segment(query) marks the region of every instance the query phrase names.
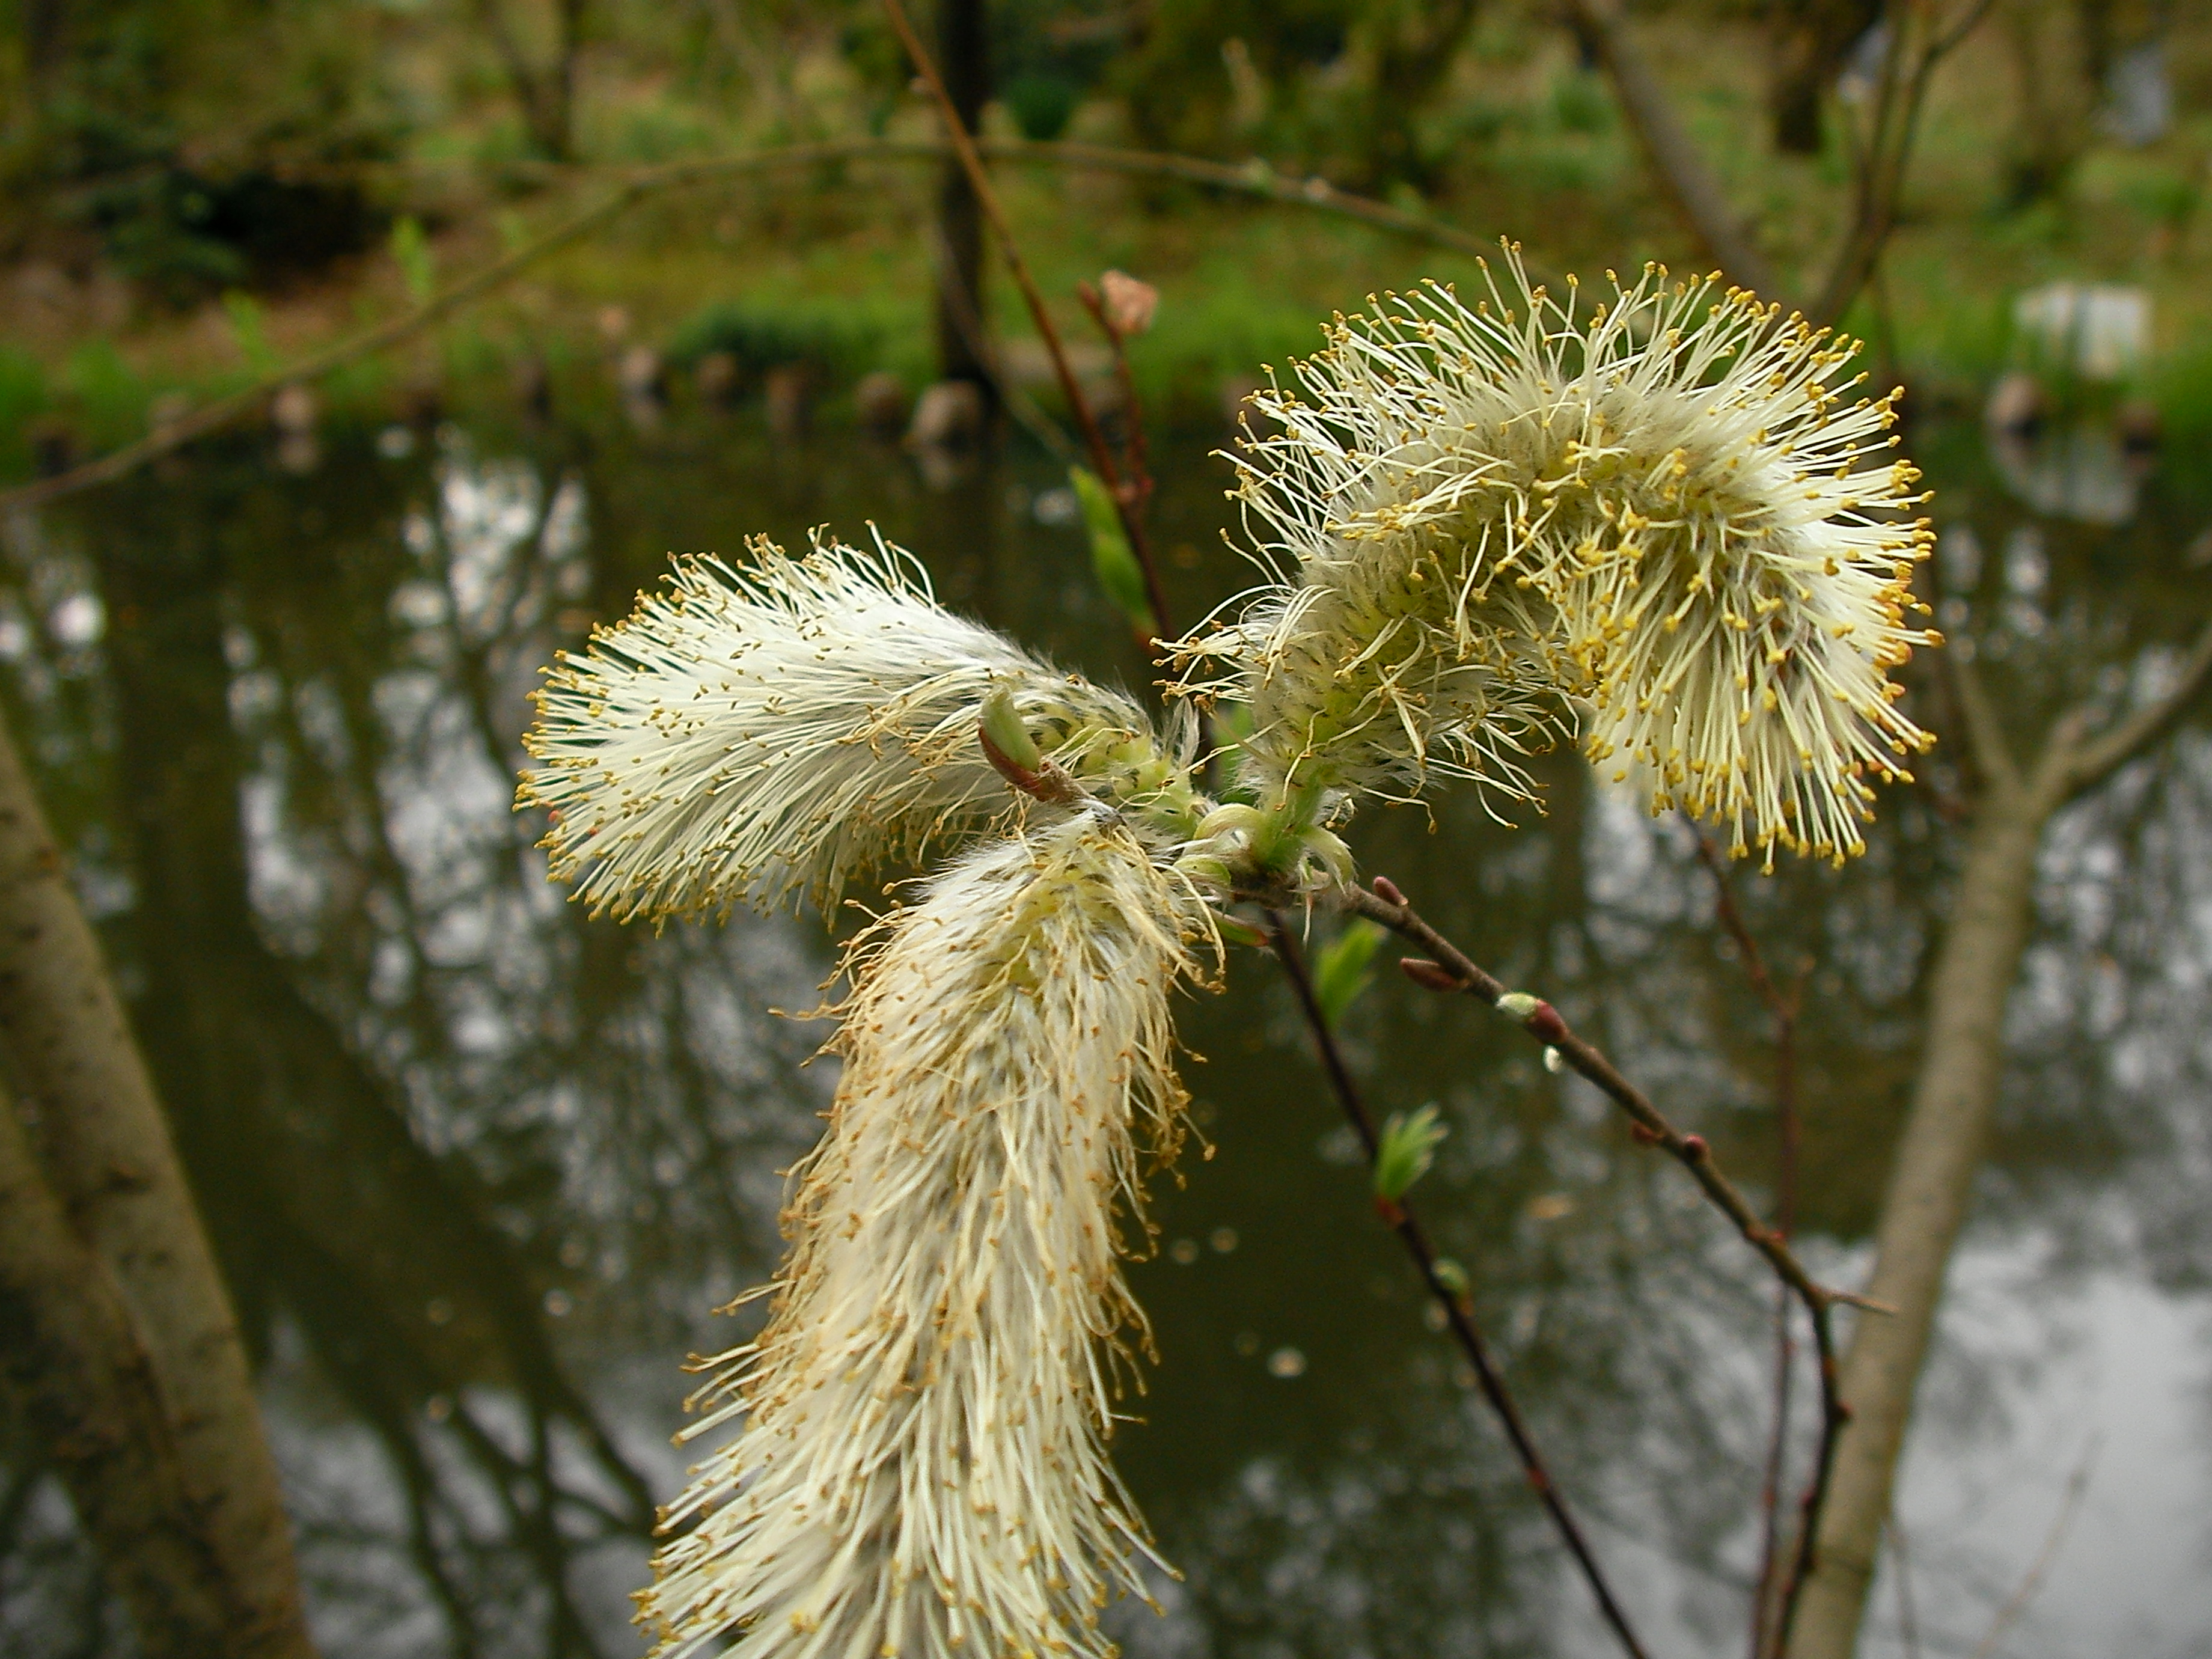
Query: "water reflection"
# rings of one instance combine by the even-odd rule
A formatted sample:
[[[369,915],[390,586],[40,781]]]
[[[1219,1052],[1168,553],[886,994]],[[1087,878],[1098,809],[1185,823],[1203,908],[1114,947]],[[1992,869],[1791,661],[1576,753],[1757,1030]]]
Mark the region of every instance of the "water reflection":
[[[830,1079],[800,1067],[823,1029],[766,1012],[811,1007],[834,942],[811,918],[651,931],[590,921],[550,888],[509,787],[536,669],[654,579],[666,553],[872,519],[927,557],[945,599],[1091,672],[1140,684],[1150,672],[1093,587],[1047,462],[992,455],[939,489],[892,449],[844,435],[800,447],[715,417],[444,432],[418,446],[332,441],[313,477],[239,450],[9,528],[0,645],[58,824],[75,848],[269,1384],[321,1634],[332,1655],[622,1653],[653,1500],[678,1483],[682,1352],[728,1345],[709,1310],[773,1261],[781,1170],[812,1139]],[[1251,962],[1187,1018],[1200,1123],[1219,1150],[1159,1194],[1162,1253],[1134,1271],[1164,1354],[1117,1453],[1183,1583],[1160,1586],[1168,1616],[1114,1614],[1133,1655],[1584,1654],[1604,1638],[1366,1200],[1283,988]],[[2212,1468],[2142,1446],[2200,1444],[2203,1357],[2186,1311],[2208,1279],[2205,975],[2212,959],[2212,750],[2190,741],[2067,816],[2047,849],[2042,934],[2015,1010],[2016,1079],[1903,1502],[1922,1652],[1968,1651],[2031,1559],[2087,1436],[2117,1412],[2087,1503],[2100,1541],[2060,1557],[2008,1651],[2078,1653],[2129,1629],[2127,1594],[2069,1564],[2199,1560]],[[1574,1080],[1546,1073],[1517,1034],[1385,982],[1351,1015],[1349,1048],[1383,1106],[1437,1101],[1453,1126],[1426,1201],[1555,1462],[1666,1653],[1735,1648],[1751,1567],[1771,1297],[1729,1234]],[[1555,757],[1544,820],[1510,830],[1462,797],[1356,825],[1359,851],[1511,982],[1541,988],[1758,1184],[1771,1171],[1767,1021],[1711,927],[1711,892],[1681,825],[1649,820]],[[1771,960],[1807,975],[1805,1222],[1837,1274],[1872,1221],[1913,1054],[1918,992],[1955,851],[1944,823],[1944,762],[1927,790],[1893,792],[1868,856],[1846,872],[1792,867],[1742,893]],[[1948,526],[1940,574],[1948,627],[1973,639],[2019,738],[2082,694],[2120,703],[2152,684],[2205,599],[2172,490],[2124,533],[2038,520],[1992,486],[1967,428],[1929,439]],[[19,1438],[0,1445],[0,1641],[33,1653],[123,1650],[57,1494]],[[1215,465],[1194,461],[1165,478],[1159,503],[1173,604],[1193,616],[1236,586]],[[2166,1583],[2146,1642],[2212,1640],[2212,1610]],[[2067,1370],[2082,1352],[2162,1380],[2114,1393]],[[1887,1586],[1871,1650],[1897,1650]]]

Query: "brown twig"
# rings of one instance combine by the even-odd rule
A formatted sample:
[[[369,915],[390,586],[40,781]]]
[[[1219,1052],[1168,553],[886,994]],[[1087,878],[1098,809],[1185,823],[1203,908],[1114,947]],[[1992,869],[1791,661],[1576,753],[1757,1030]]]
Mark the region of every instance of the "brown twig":
[[[1421,917],[1393,884],[1378,877],[1372,890],[1353,886],[1338,890],[1339,903],[1423,946],[1431,957],[1401,963],[1409,977],[1433,990],[1474,994],[1498,1007],[1625,1110],[1637,1139],[1663,1148],[1680,1164],[1806,1308],[1814,1335],[1823,1421],[1813,1474],[1801,1509],[1799,1544],[1777,1626],[1785,1638],[1798,1594],[1814,1562],[1814,1539],[1832,1474],[1837,1443],[1850,1413],[1838,1395],[1832,1313],[1840,1303],[1876,1312],[1890,1311],[1880,1303],[1814,1280],[1781,1233],[1762,1223],[1741,1193],[1720,1169],[1703,1136],[1683,1134],[1594,1046],[1575,1033],[1550,1003],[1533,997],[1503,1004],[1510,991]]]
[[[1815,1282],[1782,1238],[1761,1221],[1741,1192],[1718,1168],[1704,1138],[1680,1133],[1639,1089],[1625,1079],[1601,1052],[1571,1030],[1552,1005],[1534,998],[1531,1012],[1508,1015],[1540,1042],[1559,1051],[1561,1060],[1620,1106],[1629,1115],[1638,1139],[1663,1148],[1687,1170],[1707,1195],[1808,1305],[1825,1310],[1838,1303],[1887,1312],[1863,1296]],[[1392,884],[1377,878],[1374,890],[1348,886],[1333,895],[1341,907],[1379,923],[1427,950],[1435,961],[1408,960],[1401,964],[1410,977],[1428,988],[1474,994],[1496,1006],[1509,988],[1476,963],[1417,913]]]
[[[1125,535],[1142,571],[1157,629],[1165,629],[1165,615],[1156,569],[1142,522],[1123,488],[1122,477],[1093,412],[1073,371],[1058,332],[1020,250],[978,151],[932,58],[897,0],[883,0],[884,9],[936,104],[948,140],[984,214],[1042,341],[1096,471],[1113,499]]]
[[[1701,250],[1740,285],[1776,298],[1779,281],[1753,234],[1738,217],[1632,34],[1620,0],[1568,0],[1566,10],[1573,28],[1609,75],[1626,122],[1650,161],[1651,173]]]
[[[1123,487],[1133,496],[1133,508],[1140,516],[1149,504],[1153,489],[1141,405],[1127,353],[1127,337],[1115,320],[1097,288],[1089,282],[1078,283],[1077,295],[1108,342],[1125,411],[1121,463],[1127,477]],[[1147,565],[1148,590],[1152,593],[1157,614],[1157,582]],[[1164,615],[1158,615],[1159,626],[1164,632],[1168,626]]]
[[[1393,1201],[1377,1200],[1377,1211],[1404,1244],[1471,1364],[1486,1400],[1499,1419],[1527,1476],[1592,1590],[1605,1620],[1628,1655],[1642,1659],[1645,1652],[1608,1583],[1593,1551],[1566,1505],[1472,1317],[1471,1297],[1456,1293],[1439,1277],[1434,1249],[1403,1195]],[[1273,948],[1293,988],[1332,1088],[1373,1166],[1380,1149],[1376,1130],[1319,1004],[1297,942],[1280,912],[1270,908],[1265,914]]]

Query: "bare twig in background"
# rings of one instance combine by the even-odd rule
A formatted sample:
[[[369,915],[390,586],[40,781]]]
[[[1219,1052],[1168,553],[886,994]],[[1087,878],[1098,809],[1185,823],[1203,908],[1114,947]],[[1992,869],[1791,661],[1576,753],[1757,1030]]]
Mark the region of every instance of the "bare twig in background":
[[[2094,1435],[2066,1485],[2060,1508],[2036,1557],[2017,1585],[1999,1608],[1988,1631],[1974,1650],[1971,1659],[1994,1659],[2002,1642],[2027,1609],[2056,1559],[2085,1494],[2102,1447],[2102,1435]]]
[[[1618,0],[1568,0],[1568,12],[1577,31],[1605,69],[1614,87],[1623,112],[1645,154],[1653,175],[1704,253],[1738,284],[1771,296],[1778,291],[1778,276],[1749,230],[1735,215],[1631,33]]]
[[[1904,0],[1884,12],[1893,32],[1885,58],[1868,132],[1854,143],[1853,207],[1850,223],[1823,283],[1813,294],[1804,309],[1817,322],[1835,323],[1872,278],[1896,224],[1898,210],[1934,74],[1943,59],[1970,34],[1988,10],[1991,0],[1970,0],[1947,25],[1936,0]]]
[[[1500,1420],[1532,1488],[1543,1504],[1599,1604],[1601,1614],[1626,1651],[1642,1659],[1644,1649],[1565,1501],[1504,1382],[1472,1317],[1472,1296],[1455,1292],[1439,1275],[1437,1255],[1403,1196],[1386,1205],[1378,1200],[1377,1211],[1402,1242],[1471,1364],[1484,1397]],[[1337,1100],[1361,1142],[1371,1169],[1381,1147],[1376,1127],[1343,1060],[1296,942],[1280,912],[1271,909],[1265,914],[1273,948],[1291,981]]]
[[[1814,323],[1833,325],[1872,277],[1896,222],[1898,207],[1935,70],[1986,15],[1991,0],[1972,0],[1947,24],[1935,0],[1901,0],[1887,9],[1893,31],[1868,132],[1854,141],[1851,216],[1823,280],[1808,289],[1799,304]],[[1569,19],[1604,67],[1658,183],[1700,249],[1736,282],[1771,299],[1786,300],[1790,294],[1757,244],[1755,234],[1737,217],[1634,36],[1619,0],[1567,0]]]

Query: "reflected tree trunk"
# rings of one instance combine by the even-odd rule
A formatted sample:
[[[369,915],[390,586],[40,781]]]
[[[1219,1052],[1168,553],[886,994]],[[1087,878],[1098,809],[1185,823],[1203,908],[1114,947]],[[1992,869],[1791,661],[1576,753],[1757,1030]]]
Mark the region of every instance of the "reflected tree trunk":
[[[158,1383],[123,1295],[106,1266],[74,1232],[46,1181],[13,1101],[0,1101],[0,1370],[16,1405],[52,1461],[113,1586],[128,1608],[140,1648],[155,1659],[226,1653],[251,1617],[240,1605],[193,1502]]]
[[[276,548],[295,517],[285,491],[217,495],[203,519],[152,498],[159,514],[103,538],[94,556],[112,628],[108,640],[120,773],[133,781],[123,808],[141,901],[131,918],[149,989],[131,1014],[172,1104],[181,1155],[205,1194],[211,1227],[249,1333],[265,1333],[280,1310],[296,1327],[321,1373],[378,1432],[410,1504],[410,1550],[445,1613],[453,1652],[476,1651],[500,1621],[542,1618],[553,1654],[598,1652],[569,1570],[578,1550],[610,1530],[644,1535],[651,1529],[651,1496],[552,1351],[537,1273],[496,1219],[504,1194],[459,1157],[439,1157],[412,1130],[399,1086],[362,1052],[341,1018],[315,1002],[264,934],[251,890],[241,802],[246,760],[231,722],[224,629],[245,588],[273,606],[283,583],[326,580],[286,562],[234,566],[240,548]],[[506,1539],[530,1566],[529,1587],[512,1600],[438,1535],[465,1535],[462,1471],[440,1462],[422,1407],[436,1394],[451,1403],[444,1433],[484,1482]],[[521,1452],[485,1429],[466,1395],[475,1386],[511,1390],[528,1428]],[[570,1429],[592,1474],[565,1486],[551,1450],[556,1427]],[[579,1496],[599,1486],[611,1485],[611,1503]]]
[[[993,386],[985,337],[983,225],[977,198],[957,158],[946,161],[939,194],[937,331],[941,372],[946,379],[972,381],[990,396]],[[964,128],[975,134],[990,92],[986,0],[939,0],[935,48],[939,73]]]
[[[1920,1373],[1933,1335],[1945,1279],[1990,1133],[2002,1073],[2004,1012],[2030,937],[2036,856],[2051,816],[2163,738],[2212,675],[2212,629],[2207,629],[2170,692],[2098,737],[2090,736],[2087,712],[2077,709],[2059,720],[2032,769],[2016,763],[1970,665],[1954,657],[1947,665],[1958,690],[1968,752],[1979,781],[1963,876],[1934,972],[1924,1046],[1876,1237],[1876,1261],[1865,1293],[1895,1312],[1860,1315],[1841,1368],[1840,1392],[1852,1415],[1839,1440],[1826,1506],[1818,1519],[1816,1560],[1796,1603],[1784,1647],[1790,1659],[1849,1659],[1855,1651]]]
[[[106,1380],[118,1403],[135,1387],[113,1328],[118,1310],[157,1392],[176,1469],[229,1622],[222,1651],[240,1656],[311,1655],[276,1468],[266,1442],[237,1324],[149,1079],[11,739],[0,726],[0,1039],[37,1123],[42,1165],[55,1202],[102,1273],[90,1278],[80,1263],[74,1274],[85,1287],[76,1333],[92,1346],[76,1361]],[[94,1492],[80,1516],[114,1563],[113,1541],[98,1531],[116,1516]],[[36,1238],[40,1206],[20,1181],[12,1188],[15,1214]]]

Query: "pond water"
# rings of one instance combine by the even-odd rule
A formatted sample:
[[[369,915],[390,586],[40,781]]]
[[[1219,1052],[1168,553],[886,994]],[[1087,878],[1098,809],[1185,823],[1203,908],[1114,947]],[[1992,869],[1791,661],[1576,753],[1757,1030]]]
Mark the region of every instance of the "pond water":
[[[264,1371],[320,1635],[331,1656],[628,1654],[651,1508],[681,1480],[682,1358],[733,1340],[714,1308],[772,1269],[781,1171],[814,1138],[833,1079],[811,1008],[837,942],[811,914],[653,930],[589,920],[550,885],[511,787],[536,671],[685,551],[876,525],[924,557],[944,599],[1087,672],[1142,687],[1151,672],[1097,589],[1057,464],[1018,445],[928,482],[902,453],[842,432],[779,442],[747,416],[685,411],[641,432],[601,411],[533,425],[494,413],[430,431],[334,435],[311,471],[246,438],[7,527],[0,634],[14,717],[112,951]],[[2054,829],[1999,1134],[1926,1387],[1868,1654],[2212,1656],[2212,1247],[2205,1018],[2212,967],[2212,748],[2189,733]],[[1159,1255],[1132,1269],[1159,1348],[1116,1460],[1182,1581],[1109,1616],[1133,1656],[1602,1655],[1608,1639],[1387,1234],[1278,973],[1249,954],[1182,1013],[1197,1121],[1214,1149],[1154,1183]],[[1389,953],[1346,1023],[1351,1059],[1378,1111],[1437,1103],[1451,1130],[1419,1195],[1562,1480],[1659,1656],[1739,1652],[1769,1413],[1772,1291],[1685,1182],[1501,1021],[1404,984]],[[1775,1146],[1770,1036],[1680,824],[1652,821],[1553,757],[1545,816],[1509,828],[1464,794],[1357,821],[1356,850],[1509,982],[1547,994],[1762,1193]],[[1806,1248],[1832,1279],[1859,1273],[1915,1048],[1921,982],[1960,849],[1931,793],[1892,790],[1863,860],[1736,879],[1753,928],[1785,972],[1805,963]],[[2119,528],[2037,517],[1963,424],[1914,434],[1937,490],[1945,627],[1974,641],[2021,742],[2064,700],[2151,684],[2212,593],[2190,556],[2203,485],[2168,460]],[[0,1647],[52,1656],[129,1650],[57,1492],[19,1441],[0,1498]],[[1173,605],[1189,620],[1241,586],[1212,434],[1170,441],[1156,514]]]

